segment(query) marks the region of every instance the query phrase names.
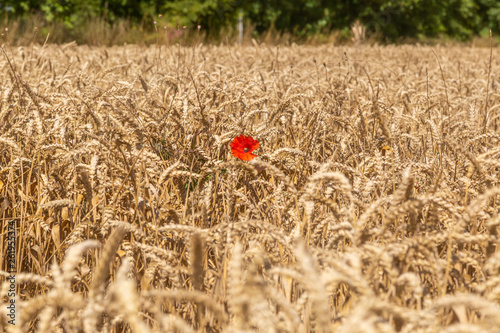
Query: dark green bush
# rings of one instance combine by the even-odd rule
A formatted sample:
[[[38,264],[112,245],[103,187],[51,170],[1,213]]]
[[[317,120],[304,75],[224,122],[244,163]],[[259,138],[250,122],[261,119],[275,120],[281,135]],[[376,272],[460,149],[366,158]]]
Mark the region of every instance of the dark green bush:
[[[340,0],[178,0],[165,1],[157,0],[0,0],[0,15],[9,19],[16,18],[27,20],[34,14],[42,14],[46,22],[61,22],[68,30],[83,25],[93,19],[103,20],[111,25],[125,19],[134,24],[143,24],[153,30],[153,20],[159,20],[158,24],[174,27],[179,26],[195,27],[200,25],[213,36],[217,35],[223,27],[234,26],[240,12],[244,14],[246,21],[254,26],[257,33],[261,33],[270,29],[307,37],[318,34],[327,34],[332,31],[347,31],[356,20],[360,20],[367,28],[367,32],[388,41],[396,41],[401,38],[416,38],[445,36],[460,40],[466,40],[476,35],[487,36],[491,28],[495,34],[500,30],[500,2],[493,0],[355,0],[348,1]]]

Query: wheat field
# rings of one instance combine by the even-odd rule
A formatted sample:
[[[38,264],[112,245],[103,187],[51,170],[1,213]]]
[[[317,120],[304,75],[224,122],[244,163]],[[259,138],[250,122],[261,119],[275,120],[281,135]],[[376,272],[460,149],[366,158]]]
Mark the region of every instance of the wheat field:
[[[91,47],[71,44],[21,47],[2,45],[0,60],[0,213],[1,293],[0,332],[500,332],[500,259],[499,244],[500,206],[499,63],[496,49],[455,46],[274,46],[255,43],[245,46],[178,45]],[[7,315],[10,287],[7,256],[9,223],[15,227],[15,326]],[[245,163],[232,156],[229,144],[238,135],[250,135],[261,143],[253,160]]]

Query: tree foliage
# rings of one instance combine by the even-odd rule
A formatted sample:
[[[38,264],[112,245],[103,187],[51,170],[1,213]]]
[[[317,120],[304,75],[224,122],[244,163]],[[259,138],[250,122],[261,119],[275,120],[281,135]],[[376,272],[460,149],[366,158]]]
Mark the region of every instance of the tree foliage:
[[[348,33],[351,26],[357,19],[366,26],[368,33],[375,34],[387,40],[396,40],[402,37],[412,38],[446,36],[462,40],[470,38],[475,35],[487,35],[490,28],[495,32],[500,30],[500,3],[496,0],[353,0],[256,0],[250,1],[234,0],[52,0],[0,0],[0,15],[28,19],[33,13],[41,13],[47,22],[58,21],[63,22],[69,28],[85,23],[88,19],[100,18],[111,24],[121,19],[127,19],[135,23],[155,20],[160,13],[168,24],[175,26],[192,26],[201,25],[212,33],[218,33],[221,28],[234,24],[241,10],[244,14],[247,21],[254,26],[257,32],[262,32],[272,28],[282,32],[289,32],[299,36],[306,36],[340,30]]]

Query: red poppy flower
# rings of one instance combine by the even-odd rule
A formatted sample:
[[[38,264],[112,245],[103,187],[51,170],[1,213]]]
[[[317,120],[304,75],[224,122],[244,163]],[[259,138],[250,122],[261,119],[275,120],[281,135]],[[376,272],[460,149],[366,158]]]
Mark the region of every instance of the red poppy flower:
[[[230,145],[233,156],[240,159],[244,161],[250,161],[257,156],[251,153],[259,147],[259,141],[255,140],[250,136],[246,136],[240,135],[233,140]]]

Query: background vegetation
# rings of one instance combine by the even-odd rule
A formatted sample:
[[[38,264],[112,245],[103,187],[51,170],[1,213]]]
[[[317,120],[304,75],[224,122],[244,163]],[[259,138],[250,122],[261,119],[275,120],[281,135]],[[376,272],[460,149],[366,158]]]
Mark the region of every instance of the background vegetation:
[[[257,0],[253,1],[233,0],[176,0],[170,1],[148,0],[0,0],[0,14],[3,18],[5,27],[17,21],[16,27],[23,32],[32,33],[34,26],[41,27],[43,37],[49,32],[58,31],[52,38],[62,41],[75,40],[88,43],[103,41],[110,44],[122,42],[126,39],[116,39],[116,31],[121,29],[130,34],[127,40],[134,42],[154,42],[156,37],[144,38],[145,34],[155,31],[153,21],[157,20],[161,29],[165,26],[174,30],[179,26],[194,30],[200,24],[203,28],[203,34],[213,39],[234,31],[234,27],[239,15],[244,15],[246,25],[252,29],[253,38],[266,32],[273,31],[290,34],[295,37],[305,39],[334,33],[338,39],[349,39],[351,25],[358,20],[366,27],[367,34],[382,41],[421,40],[428,38],[444,37],[464,41],[476,36],[488,36],[490,28],[493,32],[500,31],[500,3],[495,0],[386,0],[368,1],[364,0],[344,1],[302,0]],[[95,32],[106,30],[109,38],[88,38],[88,30]]]

